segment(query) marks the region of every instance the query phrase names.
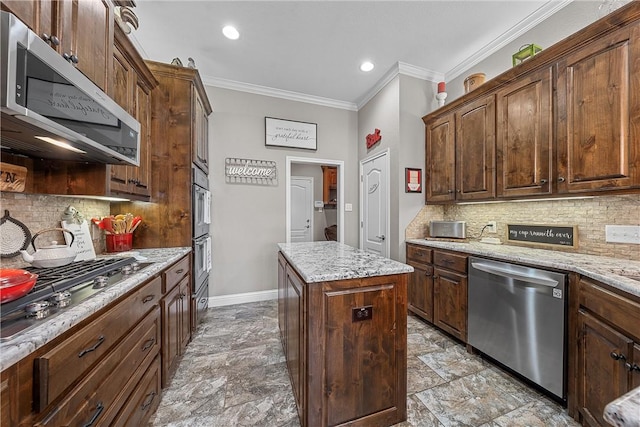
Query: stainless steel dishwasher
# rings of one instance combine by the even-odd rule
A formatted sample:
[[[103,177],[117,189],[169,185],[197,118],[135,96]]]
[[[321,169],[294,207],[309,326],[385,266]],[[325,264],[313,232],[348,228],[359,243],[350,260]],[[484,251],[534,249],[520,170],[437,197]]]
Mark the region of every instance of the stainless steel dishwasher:
[[[469,257],[468,305],[468,341],[470,345],[550,392],[559,399],[566,401],[566,377],[565,373],[566,359],[566,275],[559,273],[474,257]]]

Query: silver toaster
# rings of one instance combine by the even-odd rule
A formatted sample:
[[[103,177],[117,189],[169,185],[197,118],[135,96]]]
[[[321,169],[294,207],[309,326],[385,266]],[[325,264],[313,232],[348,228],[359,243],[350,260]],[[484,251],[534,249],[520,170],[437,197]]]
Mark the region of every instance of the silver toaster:
[[[466,221],[431,221],[429,229],[430,237],[458,238],[462,239],[466,238]]]

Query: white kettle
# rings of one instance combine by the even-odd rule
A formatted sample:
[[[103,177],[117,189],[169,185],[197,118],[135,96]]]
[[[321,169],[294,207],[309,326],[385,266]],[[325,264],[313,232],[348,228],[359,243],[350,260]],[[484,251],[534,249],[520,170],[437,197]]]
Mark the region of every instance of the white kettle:
[[[71,248],[75,237],[71,231],[63,228],[50,228],[36,233],[31,240],[31,244],[35,251],[32,256],[25,250],[20,251],[24,260],[29,263],[34,267],[39,268],[46,268],[63,266],[72,263],[77,254],[75,249]],[[36,249],[35,240],[40,234],[52,231],[61,231],[71,234],[71,241],[69,245],[59,245],[56,241],[52,241],[50,245],[41,247],[40,249]]]

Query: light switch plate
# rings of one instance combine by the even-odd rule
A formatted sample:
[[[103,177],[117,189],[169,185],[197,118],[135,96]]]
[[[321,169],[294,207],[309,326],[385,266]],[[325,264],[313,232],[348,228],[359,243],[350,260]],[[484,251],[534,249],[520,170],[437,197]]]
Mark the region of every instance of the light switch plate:
[[[630,225],[605,225],[606,242],[611,243],[621,243],[640,244],[640,226]]]
[[[345,211],[350,212],[353,210],[352,204],[350,203],[346,203],[345,206]]]

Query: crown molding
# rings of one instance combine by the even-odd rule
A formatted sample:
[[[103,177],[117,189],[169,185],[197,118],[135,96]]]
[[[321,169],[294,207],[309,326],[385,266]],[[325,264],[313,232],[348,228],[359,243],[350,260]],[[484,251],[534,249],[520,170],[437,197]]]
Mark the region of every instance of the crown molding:
[[[503,47],[548,18],[574,1],[575,0],[559,0],[555,1],[549,1],[534,12],[515,25],[510,29],[456,66],[445,73],[447,80],[451,80],[459,76],[472,67],[496,52]]]
[[[292,101],[309,103],[327,107],[342,109],[353,111],[357,111],[357,105],[350,102],[342,101],[300,93],[267,87],[263,86],[207,76],[200,76],[205,85],[221,88],[245,92],[260,95],[280,98]]]
[[[445,74],[441,72],[431,70],[422,68],[409,64],[402,62],[398,62],[398,73],[419,79],[437,82],[444,80]]]

